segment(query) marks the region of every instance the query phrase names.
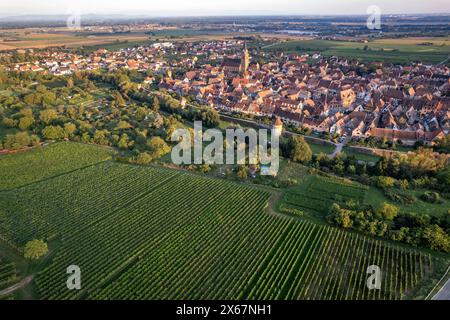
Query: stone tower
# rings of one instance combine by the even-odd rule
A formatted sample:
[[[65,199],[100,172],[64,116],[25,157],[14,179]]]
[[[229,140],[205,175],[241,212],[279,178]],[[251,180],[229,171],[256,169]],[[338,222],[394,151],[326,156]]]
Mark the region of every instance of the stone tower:
[[[274,134],[278,135],[280,138],[282,135],[283,127],[283,123],[280,118],[277,117],[275,122],[273,126],[273,130]]]

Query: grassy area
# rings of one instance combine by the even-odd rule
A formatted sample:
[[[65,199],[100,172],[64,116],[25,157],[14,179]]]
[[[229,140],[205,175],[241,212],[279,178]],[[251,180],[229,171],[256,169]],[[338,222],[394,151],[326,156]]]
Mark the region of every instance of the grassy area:
[[[308,142],[309,146],[310,146],[313,153],[314,154],[324,153],[325,154],[331,154],[334,152],[335,148],[333,145],[327,144],[317,144],[310,142]]]
[[[68,172],[110,159],[113,153],[111,149],[69,142],[63,142],[50,145],[46,147],[39,147],[27,152],[0,156],[0,190],[12,189],[37,181]]]
[[[381,203],[385,202],[390,203],[398,207],[401,212],[408,213],[414,213],[418,215],[425,214],[432,216],[446,216],[447,212],[450,208],[450,202],[448,199],[442,198],[444,202],[443,203],[435,204],[422,201],[420,197],[427,190],[420,190],[422,189],[414,190],[406,190],[407,193],[414,196],[417,200],[415,203],[407,205],[394,202],[390,200],[386,197],[381,189],[374,187],[370,187],[369,191],[367,192],[365,197],[364,202],[373,206],[378,207]]]
[[[343,150],[344,153],[349,156],[353,156],[358,160],[367,162],[371,162],[376,163],[380,158],[379,156],[361,153],[353,150],[351,148],[345,147]]]
[[[324,177],[313,175],[308,175],[297,185],[286,189],[279,207],[280,211],[288,213],[293,213],[302,216],[307,216],[317,222],[323,223],[329,209],[333,203],[345,203],[345,201],[352,199],[360,203],[363,203],[368,188],[345,179]]]
[[[326,56],[336,55],[349,58],[356,58],[366,62],[375,61],[398,63],[408,63],[419,59],[426,63],[439,63],[445,60],[450,54],[450,43],[449,38],[435,38],[431,39],[382,39],[373,41],[366,43],[340,41],[318,40],[314,40],[292,41],[278,44],[267,49],[271,51],[278,50],[283,50],[287,52],[292,52],[309,53],[320,52]],[[431,42],[433,45],[423,45],[424,42]],[[366,46],[367,50],[363,50]]]
[[[289,213],[291,213],[310,218],[322,224],[332,203],[342,203],[349,199],[352,199],[362,204],[367,204],[377,208],[384,202],[392,204],[398,207],[400,211],[406,213],[427,214],[431,216],[445,216],[450,208],[450,201],[441,196],[443,202],[434,204],[423,201],[420,197],[428,190],[420,189],[412,189],[404,191],[416,198],[416,202],[412,204],[402,204],[392,201],[386,197],[381,189],[373,186],[369,187],[358,184],[342,178],[327,178],[309,174],[308,169],[300,164],[283,160],[280,164],[280,173],[277,179],[281,181],[290,178],[297,180],[298,185],[287,188],[282,190],[284,195],[279,206],[280,210]]]

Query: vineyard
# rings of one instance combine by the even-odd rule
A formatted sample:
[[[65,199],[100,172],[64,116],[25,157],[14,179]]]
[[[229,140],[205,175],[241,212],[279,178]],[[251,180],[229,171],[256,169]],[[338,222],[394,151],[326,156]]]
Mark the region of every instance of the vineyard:
[[[369,188],[354,183],[345,181],[342,179],[317,176],[309,176],[306,180],[299,185],[287,190],[280,206],[280,210],[288,212],[292,209],[307,212],[320,217],[324,217],[333,203],[342,203],[349,200],[353,200],[363,204],[365,195]]]
[[[271,213],[267,209],[270,193],[249,186],[158,167],[142,167],[106,161],[86,166],[73,166],[74,170],[36,181],[11,190],[0,191],[0,239],[21,250],[26,242],[33,239],[53,240],[57,243],[50,259],[34,278],[36,297],[43,299],[361,299],[403,299],[434,275],[439,258],[418,250],[397,246],[391,243],[279,214]],[[309,176],[301,186],[291,188],[283,203],[321,211],[319,196],[327,202],[364,198],[366,190],[358,185],[328,178]],[[366,284],[366,270],[369,265],[377,265],[382,269],[382,290],[368,290]],[[67,290],[67,267],[74,264],[81,268],[82,290]],[[15,275],[14,266],[0,262],[0,280]],[[37,179],[36,174],[28,180]]]
[[[120,207],[125,207],[131,202],[154,189],[176,175],[175,171],[159,170],[150,170],[140,167],[125,165],[119,165],[109,162],[105,162],[75,172],[49,179],[14,190],[0,193],[0,235],[6,242],[21,246],[31,239],[38,238],[53,239],[59,236],[66,237],[82,229],[111,214]]]
[[[99,148],[95,146],[66,142],[62,142],[34,149],[24,153],[13,154],[9,155],[0,155],[0,190],[6,190],[16,188],[37,181],[65,173],[103,161],[111,159],[112,151],[108,149]]]
[[[0,290],[1,290],[7,287],[15,282],[16,278],[16,267],[14,263],[7,263],[3,261],[0,258]]]

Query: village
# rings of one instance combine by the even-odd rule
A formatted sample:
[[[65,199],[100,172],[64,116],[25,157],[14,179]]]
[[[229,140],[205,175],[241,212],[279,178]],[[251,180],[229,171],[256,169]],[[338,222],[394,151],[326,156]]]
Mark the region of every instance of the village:
[[[244,40],[229,40],[225,41],[185,42],[160,42],[149,45],[115,50],[99,49],[87,54],[80,54],[65,50],[23,50],[18,53],[26,53],[33,57],[33,62],[9,64],[8,69],[23,72],[30,71],[66,75],[79,71],[100,69],[112,72],[121,69],[135,70],[147,74],[141,88],[165,89],[185,97],[190,97],[221,112],[253,117],[276,117],[282,119],[285,124],[318,133],[326,133],[330,135],[356,140],[371,138],[393,141],[403,145],[412,146],[418,143],[431,145],[449,133],[450,80],[448,67],[444,65],[426,65],[419,62],[404,66],[373,62],[366,65],[360,62],[339,57],[322,57],[319,51],[315,55],[303,54],[285,54],[281,52],[265,52],[256,47],[248,46]]]

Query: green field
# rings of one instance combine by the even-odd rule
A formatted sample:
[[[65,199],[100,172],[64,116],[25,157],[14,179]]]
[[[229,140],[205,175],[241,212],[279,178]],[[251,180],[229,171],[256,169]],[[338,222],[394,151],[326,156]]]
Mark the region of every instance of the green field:
[[[293,178],[297,180],[298,184],[283,190],[283,195],[282,200],[279,206],[279,210],[283,212],[302,216],[306,215],[320,222],[324,219],[333,203],[345,204],[346,201],[351,199],[360,204],[370,205],[374,208],[378,208],[384,202],[389,203],[399,208],[402,213],[426,214],[430,216],[442,217],[446,215],[450,205],[449,201],[446,197],[441,197],[441,203],[431,203],[423,201],[420,197],[428,190],[422,189],[409,189],[402,191],[416,198],[415,202],[411,204],[402,204],[391,200],[385,196],[382,189],[372,186],[369,187],[343,178],[336,177],[334,178],[311,175],[307,172],[307,168],[299,164],[281,162],[279,180],[285,180],[289,178]],[[357,158],[358,160],[371,161],[371,158]]]
[[[95,146],[84,145],[74,143],[65,142],[50,145],[44,148],[40,147],[25,153],[6,155],[0,155],[0,190],[12,189],[40,180],[95,164],[99,162],[111,159],[112,151],[108,149],[99,148]]]
[[[308,142],[309,145],[313,153],[314,154],[318,154],[322,153],[327,154],[331,154],[334,152],[335,148],[333,145],[327,144],[315,144],[317,143]]]
[[[315,218],[324,219],[333,203],[345,203],[345,201],[352,199],[362,204],[369,188],[343,179],[314,176],[309,175],[298,185],[290,188],[286,190],[280,205],[280,211],[288,213],[297,212],[297,214],[305,213]]]
[[[278,44],[267,49],[271,51],[282,50],[286,52],[309,53],[320,52],[326,56],[331,56],[336,55],[341,57],[356,58],[366,62],[371,61],[376,61],[398,63],[408,63],[419,59],[426,63],[439,63],[447,59],[450,54],[450,44],[448,38],[438,38],[430,40],[422,39],[385,39],[375,40],[367,43],[325,40],[309,40],[291,41]],[[420,45],[425,42],[431,42],[433,45]],[[370,50],[363,50],[366,45]]]
[[[375,155],[366,154],[358,152],[355,151],[350,148],[346,147],[344,147],[343,151],[346,155],[351,156],[353,156],[358,160],[366,162],[371,162],[375,163],[379,161],[377,160],[380,160],[380,157]]]
[[[31,175],[24,186],[7,191],[0,191],[0,229],[3,241],[13,245],[19,253],[27,241],[38,238],[52,243],[50,255],[35,274],[33,298],[50,299],[292,299],[400,299],[413,296],[414,291],[441,274],[442,258],[424,252],[273,212],[268,208],[271,192],[224,180],[215,179],[159,167],[144,167],[114,163],[107,161],[88,166],[82,165],[75,166],[74,156],[67,152],[68,144],[62,144],[63,148],[52,145],[41,149],[43,159],[52,156],[66,162],[72,158],[74,171],[55,171],[54,177]],[[366,189],[341,180],[308,176],[301,170],[309,191],[323,194],[327,202],[337,193],[344,199],[350,192],[360,199],[364,198]],[[375,263],[384,271],[382,290],[369,291],[366,286],[366,268]],[[80,267],[82,275],[82,290],[68,291],[66,268],[74,264]],[[40,171],[47,165],[47,161],[33,161],[28,170]],[[71,143],[69,147],[85,152],[87,146]],[[16,160],[17,168],[9,168],[18,172],[23,162]],[[30,157],[26,152],[14,157]],[[292,197],[302,195],[292,191]]]
[[[370,187],[369,192],[367,192],[364,202],[371,205],[375,207],[379,206],[383,202],[391,203],[399,208],[401,212],[408,213],[414,213],[418,215],[426,214],[430,216],[438,216],[445,217],[448,213],[450,207],[450,203],[448,199],[442,197],[442,203],[431,203],[425,202],[421,199],[421,195],[427,190],[416,189],[405,191],[416,198],[416,202],[409,204],[402,204],[389,200],[383,193],[383,191],[375,187]]]

